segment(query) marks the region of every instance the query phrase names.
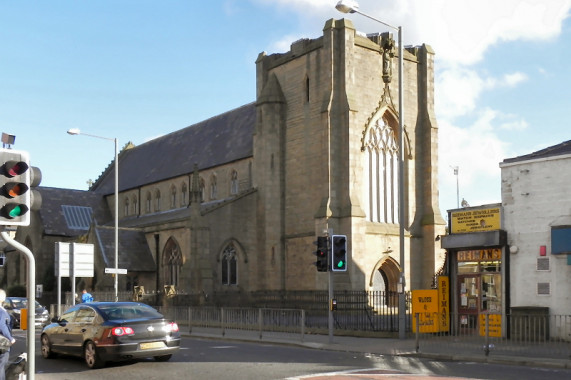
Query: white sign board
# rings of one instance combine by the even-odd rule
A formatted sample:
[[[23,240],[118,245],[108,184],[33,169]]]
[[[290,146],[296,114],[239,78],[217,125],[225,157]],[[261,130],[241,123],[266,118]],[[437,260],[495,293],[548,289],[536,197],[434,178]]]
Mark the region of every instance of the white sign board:
[[[108,274],[127,274],[127,269],[123,269],[117,268],[119,269],[111,268],[105,268],[105,273]]]
[[[55,277],[71,277],[70,268],[70,243],[56,242],[55,245]]]
[[[55,267],[55,275],[61,277],[94,277],[94,248],[93,244],[70,243],[56,242],[56,250],[55,254],[56,258]]]

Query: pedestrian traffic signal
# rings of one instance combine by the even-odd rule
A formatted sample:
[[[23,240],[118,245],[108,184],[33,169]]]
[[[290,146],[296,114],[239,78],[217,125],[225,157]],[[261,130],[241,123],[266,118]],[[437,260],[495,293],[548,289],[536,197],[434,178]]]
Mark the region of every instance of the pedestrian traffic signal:
[[[335,272],[336,271],[347,271],[347,237],[344,235],[333,235],[331,239],[332,253],[332,257],[331,261],[332,265],[331,270]]]
[[[313,253],[318,257],[315,263],[318,272],[328,272],[328,251],[329,253],[328,244],[328,238],[325,236],[319,236],[316,243],[317,245],[317,250]]]
[[[31,206],[30,175],[29,159],[27,152],[18,151],[10,149],[0,149],[0,225],[15,225],[28,226],[30,222],[29,211]]]

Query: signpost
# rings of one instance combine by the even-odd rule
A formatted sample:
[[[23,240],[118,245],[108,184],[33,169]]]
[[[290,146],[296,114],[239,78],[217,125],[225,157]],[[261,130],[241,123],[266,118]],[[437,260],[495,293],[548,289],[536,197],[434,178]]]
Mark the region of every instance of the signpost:
[[[71,291],[74,296],[71,304],[75,304],[75,277],[94,277],[94,244],[89,244],[73,243],[55,242],[55,274],[58,279],[58,308],[57,312],[59,317],[61,314],[61,277],[70,277],[72,287]]]
[[[127,269],[123,269],[119,268],[115,269],[116,268],[105,268],[105,274],[127,274]]]

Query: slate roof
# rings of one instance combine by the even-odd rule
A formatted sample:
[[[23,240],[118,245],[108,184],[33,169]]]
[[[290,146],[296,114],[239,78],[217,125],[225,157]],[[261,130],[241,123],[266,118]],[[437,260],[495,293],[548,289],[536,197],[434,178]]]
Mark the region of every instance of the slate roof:
[[[152,272],[156,271],[156,265],[149,247],[146,240],[144,232],[140,230],[119,228],[118,268],[138,272]],[[106,268],[115,268],[114,227],[106,226],[97,226],[94,231],[97,239]]]
[[[45,235],[73,237],[88,233],[86,229],[76,229],[70,228],[65,218],[63,210],[63,206],[70,206],[87,207],[91,208],[93,217],[98,224],[105,224],[112,220],[108,207],[101,194],[97,194],[87,191],[39,186],[37,189],[42,197],[42,204],[39,213],[43,226]]]
[[[193,172],[194,164],[198,165],[199,170],[224,164],[253,156],[253,138],[256,116],[255,102],[246,105],[211,118],[132,148],[123,150],[119,155],[119,191],[131,189]],[[114,190],[114,165],[109,165],[105,172],[96,181],[90,190],[104,194],[112,194]]]
[[[511,163],[551,157],[560,155],[571,154],[571,140],[559,144],[528,154],[512,158],[504,159],[503,163]]]

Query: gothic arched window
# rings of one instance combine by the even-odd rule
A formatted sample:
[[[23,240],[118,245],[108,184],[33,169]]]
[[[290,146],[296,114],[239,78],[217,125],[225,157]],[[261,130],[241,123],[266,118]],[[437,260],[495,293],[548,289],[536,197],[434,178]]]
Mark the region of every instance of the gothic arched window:
[[[155,211],[157,212],[161,210],[161,195],[160,190],[156,190],[155,195]]]
[[[201,178],[200,181],[200,197],[201,197],[200,201],[203,202],[204,202],[205,198],[205,184],[204,179]]]
[[[181,207],[183,207],[187,206],[188,202],[188,189],[186,183],[183,183],[181,189]]]
[[[164,285],[172,285],[179,286],[179,277],[182,265],[182,254],[180,248],[178,244],[173,238],[169,238],[165,246],[163,253],[163,275]]]
[[[217,179],[215,175],[212,175],[210,181],[210,199],[212,200],[217,199]]]
[[[146,213],[150,213],[152,208],[151,209],[152,201],[152,197],[150,192],[147,193],[146,202]]]
[[[399,202],[398,197],[398,145],[394,129],[390,126],[385,118],[381,118],[370,128],[366,137],[365,148],[366,148],[365,171],[364,175],[368,180],[368,197],[368,206],[366,209],[368,221],[398,224],[398,206]]]
[[[222,254],[221,263],[221,281],[223,285],[237,285],[237,255],[236,250],[233,244],[229,244],[224,250]]]
[[[233,170],[231,176],[231,189],[230,193],[233,195],[237,194],[239,190],[238,175],[238,174],[236,170]]]
[[[177,207],[176,203],[176,199],[177,195],[176,187],[173,185],[171,188],[171,209],[173,209]]]

